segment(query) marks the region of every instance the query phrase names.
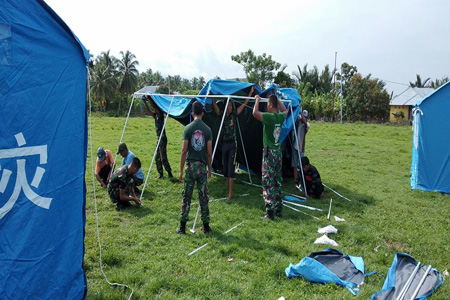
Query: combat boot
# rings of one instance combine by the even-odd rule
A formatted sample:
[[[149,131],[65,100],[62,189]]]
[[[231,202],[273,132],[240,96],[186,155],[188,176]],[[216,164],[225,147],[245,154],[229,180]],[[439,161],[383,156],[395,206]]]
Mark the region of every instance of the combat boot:
[[[186,220],[185,222],[181,221],[180,222],[180,227],[176,229],[176,232],[179,234],[186,234]]]
[[[264,220],[268,219],[270,220],[274,220],[274,218],[273,211],[268,211],[267,210],[266,215],[262,216],[261,218]]]
[[[206,234],[210,233],[211,231],[212,233],[212,230],[209,225],[209,223],[203,223],[203,232]]]
[[[173,176],[172,172],[168,172],[168,178],[171,178],[169,179],[173,178]]]

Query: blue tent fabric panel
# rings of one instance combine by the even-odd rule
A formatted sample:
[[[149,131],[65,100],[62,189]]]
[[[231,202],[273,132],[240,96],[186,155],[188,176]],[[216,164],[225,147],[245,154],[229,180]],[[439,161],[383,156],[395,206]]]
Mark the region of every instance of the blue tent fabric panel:
[[[173,117],[181,117],[185,116],[190,113],[192,100],[193,99],[181,97],[162,96],[152,95],[150,92],[149,94],[161,110]],[[170,113],[168,112],[170,107]],[[172,106],[170,105],[172,101]]]
[[[413,270],[418,264],[416,260],[411,256],[405,253],[396,253],[392,264],[388,271],[385,281],[381,290],[373,294],[370,299],[373,300],[389,300],[397,298]],[[443,283],[441,274],[434,268],[432,268],[427,278],[420,289],[416,299],[422,300],[427,298]],[[404,298],[409,299],[411,298],[418,284],[425,273],[427,266],[422,265],[419,270],[414,279]]]
[[[308,256],[304,258],[296,265],[290,264],[285,270],[287,277],[290,278],[301,276],[311,282],[320,283],[335,283],[345,287],[354,295],[359,294],[359,286],[363,283],[364,277],[368,276],[372,273],[366,274],[364,272],[364,262],[361,257],[357,257],[345,255],[336,249],[329,248],[322,251],[312,253]],[[336,261],[336,256],[339,260],[338,264]],[[328,258],[333,258],[328,263]]]
[[[7,58],[3,59],[0,50],[0,97],[2,104],[0,114],[0,197],[0,299],[83,299],[86,294],[86,280],[83,267],[85,212],[85,175],[87,143],[86,101],[87,81],[87,51],[59,17],[42,1],[8,0],[0,2],[0,49],[7,49]],[[2,32],[10,33],[4,40]]]
[[[427,191],[434,191],[446,193],[450,193],[450,130],[443,130],[450,127],[450,120],[448,116],[450,115],[450,81],[417,103],[414,109],[415,113],[413,121],[413,142],[411,172],[411,188]]]

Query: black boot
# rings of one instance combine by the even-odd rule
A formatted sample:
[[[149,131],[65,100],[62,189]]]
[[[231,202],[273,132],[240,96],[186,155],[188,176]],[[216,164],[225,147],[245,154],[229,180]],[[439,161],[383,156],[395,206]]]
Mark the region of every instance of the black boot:
[[[158,179],[162,179],[163,177],[163,173],[160,173],[158,177],[156,178]]]
[[[180,234],[186,234],[186,222],[180,221],[180,227],[176,229],[176,232]]]
[[[168,172],[168,178],[173,178],[173,176],[172,172]]]
[[[273,220],[274,220],[274,218],[273,211],[266,211],[266,215],[262,216],[261,218],[264,220],[268,219]]]
[[[206,234],[210,233],[211,231],[212,233],[212,230],[209,225],[209,223],[203,223],[203,232]]]
[[[277,217],[282,218],[282,212],[280,211],[276,211],[275,214]]]

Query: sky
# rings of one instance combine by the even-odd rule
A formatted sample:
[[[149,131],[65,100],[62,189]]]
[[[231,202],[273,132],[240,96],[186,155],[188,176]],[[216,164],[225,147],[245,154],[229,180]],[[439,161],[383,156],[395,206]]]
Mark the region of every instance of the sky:
[[[294,1],[280,0],[275,1],[231,0],[223,1],[205,0],[182,1],[106,0],[46,0],[47,4],[62,18],[89,51],[95,56],[108,49],[112,55],[121,58],[120,51],[131,51],[139,62],[138,71],[143,72],[150,68],[165,75],[180,75],[184,78],[204,77],[206,81],[216,76],[225,79],[244,78],[245,74],[241,65],[231,60],[231,56],[251,49],[257,56],[265,53],[283,65],[287,65],[285,72],[290,74],[307,64],[309,69],[316,65],[320,71],[328,64],[333,70],[337,51],[337,67],[346,62],[356,67],[362,75],[368,75],[385,81],[387,90],[395,95],[406,89],[410,81],[415,82],[417,73],[423,80],[429,77],[433,80],[450,75],[450,20],[448,16],[450,1],[446,0],[420,1],[416,0],[381,0],[377,1],[355,0],[298,0]]]

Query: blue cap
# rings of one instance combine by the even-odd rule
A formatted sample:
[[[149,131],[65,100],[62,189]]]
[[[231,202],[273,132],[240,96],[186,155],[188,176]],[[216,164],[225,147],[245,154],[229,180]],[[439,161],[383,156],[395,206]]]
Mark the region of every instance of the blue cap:
[[[99,147],[97,151],[98,160],[99,162],[103,162],[104,161],[106,157],[106,153],[104,149],[101,147]]]

